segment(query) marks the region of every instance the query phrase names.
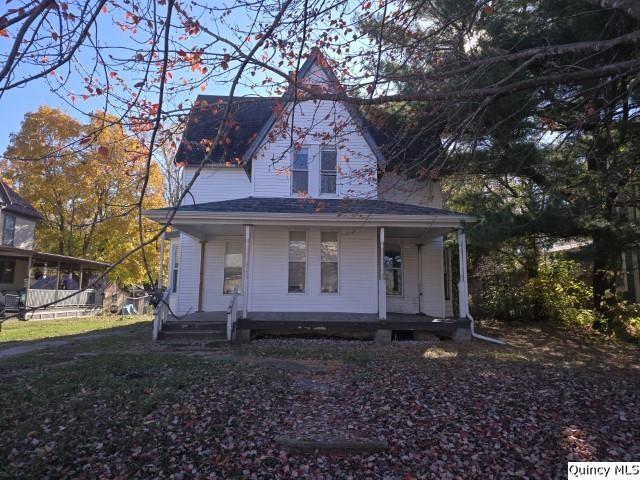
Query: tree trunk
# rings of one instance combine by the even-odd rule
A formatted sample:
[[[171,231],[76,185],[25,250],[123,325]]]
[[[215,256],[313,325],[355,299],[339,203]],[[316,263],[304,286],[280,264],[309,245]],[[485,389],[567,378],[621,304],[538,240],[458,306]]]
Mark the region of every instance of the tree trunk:
[[[615,241],[605,235],[595,235],[593,238],[594,256],[593,267],[593,290],[594,308],[596,313],[607,319],[608,328],[611,327],[613,319],[611,306],[612,308],[616,302],[616,286],[617,276],[621,268],[621,253]],[[594,322],[593,329],[599,329],[603,326],[599,317]]]

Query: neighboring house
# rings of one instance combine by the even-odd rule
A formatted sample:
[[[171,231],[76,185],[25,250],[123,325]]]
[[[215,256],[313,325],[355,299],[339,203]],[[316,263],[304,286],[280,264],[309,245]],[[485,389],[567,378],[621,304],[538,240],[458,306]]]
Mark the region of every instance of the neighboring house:
[[[246,339],[251,331],[273,331],[289,326],[300,331],[306,327],[337,331],[361,328],[375,333],[382,340],[395,331],[437,331],[468,327],[467,308],[464,284],[461,289],[459,312],[450,322],[443,321],[448,311],[452,315],[450,262],[443,252],[443,235],[458,230],[464,249],[464,227],[475,219],[465,215],[443,210],[440,186],[437,182],[406,180],[389,172],[383,174],[386,159],[356,107],[346,103],[306,100],[293,103],[289,94],[278,98],[241,98],[233,101],[228,132],[220,146],[209,152],[227,106],[227,97],[200,95],[194,104],[174,162],[183,166],[183,183],[188,185],[206,154],[210,157],[171,223],[175,232],[170,241],[169,276],[169,306],[186,323],[189,319],[222,320],[236,290],[239,311],[238,334]],[[297,78],[311,88],[331,92],[340,87],[334,73],[321,54],[315,49],[301,68]],[[173,209],[149,210],[145,215],[163,224]],[[461,278],[466,280],[466,265]]]
[[[4,182],[0,182],[0,224],[2,228],[2,235],[0,239],[0,291],[7,307],[7,315],[13,314],[18,308],[9,300],[20,298],[19,309],[25,313],[27,318],[47,318],[81,316],[93,314],[101,311],[101,296],[95,289],[89,289],[72,296],[51,307],[39,308],[57,300],[72,295],[73,291],[62,289],[67,285],[75,285],[77,290],[87,287],[95,276],[106,268],[109,264],[81,258],[35,251],[35,225],[44,218],[32,205]],[[65,273],[73,278],[72,284],[64,281]],[[41,274],[43,278],[36,283]]]

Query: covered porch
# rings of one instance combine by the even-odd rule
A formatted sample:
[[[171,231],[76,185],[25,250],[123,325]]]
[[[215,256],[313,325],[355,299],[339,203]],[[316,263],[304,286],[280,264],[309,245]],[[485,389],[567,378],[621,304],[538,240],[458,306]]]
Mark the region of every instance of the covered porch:
[[[5,318],[13,316],[29,319],[63,318],[95,315],[102,311],[102,290],[95,280],[110,264],[81,258],[4,246],[0,246],[0,261],[2,276],[0,286],[5,312]]]
[[[288,330],[294,332],[359,332],[363,333],[388,332],[440,332],[444,336],[452,336],[458,328],[467,326],[466,286],[459,285],[458,309],[453,313],[453,289],[444,287],[452,278],[444,254],[443,235],[458,231],[458,243],[463,249],[465,224],[474,221],[471,217],[435,209],[374,201],[359,201],[373,203],[379,210],[368,215],[312,211],[295,214],[287,212],[211,212],[198,205],[175,216],[171,226],[182,234],[171,240],[170,270],[167,303],[175,317],[186,323],[209,322],[212,326],[230,317],[239,339],[261,332]],[[154,220],[162,222],[167,211],[146,212]],[[466,265],[461,262],[460,283],[466,283]],[[380,213],[383,208],[401,208],[399,213]],[[176,319],[167,314],[167,322],[174,324]],[[258,208],[263,199],[256,200]]]

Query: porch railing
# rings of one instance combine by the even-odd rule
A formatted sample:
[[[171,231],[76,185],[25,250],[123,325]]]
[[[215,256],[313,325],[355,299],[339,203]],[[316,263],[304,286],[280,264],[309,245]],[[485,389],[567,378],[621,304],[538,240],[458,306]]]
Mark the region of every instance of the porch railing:
[[[27,289],[25,304],[27,308],[41,307],[47,305],[54,307],[85,306],[101,306],[102,303],[99,292],[94,289],[87,289],[82,291],[78,290],[61,290],[39,289]]]
[[[160,300],[154,311],[153,324],[153,341],[157,341],[159,334],[162,330],[163,325],[167,321],[169,312],[168,301],[170,295],[169,291],[165,291]]]
[[[229,306],[227,310],[227,341],[233,341],[235,337],[236,324],[238,315],[238,310],[237,306],[238,300],[239,295],[237,290],[234,290]]]

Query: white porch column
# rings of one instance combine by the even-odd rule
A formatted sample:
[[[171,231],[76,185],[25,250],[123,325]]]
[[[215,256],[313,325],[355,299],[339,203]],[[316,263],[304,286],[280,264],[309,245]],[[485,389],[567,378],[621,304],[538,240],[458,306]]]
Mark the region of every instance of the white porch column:
[[[198,295],[198,307],[197,311],[199,312],[203,311],[204,279],[205,258],[206,252],[206,241],[200,241],[200,247],[201,245],[200,254],[199,282]]]
[[[243,259],[243,307],[242,318],[246,319],[248,315],[249,299],[249,288],[250,284],[249,277],[251,262],[251,258],[252,252],[251,245],[253,226],[251,225],[245,225],[245,245]]]
[[[459,251],[459,280],[458,284],[459,306],[459,318],[467,318],[469,312],[468,297],[467,257],[465,233],[463,229],[459,229],[457,234]]]
[[[380,257],[380,264],[378,284],[378,303],[379,319],[384,320],[387,318],[386,291],[386,283],[384,277],[384,252],[385,236],[385,232],[382,226],[379,231]]]

